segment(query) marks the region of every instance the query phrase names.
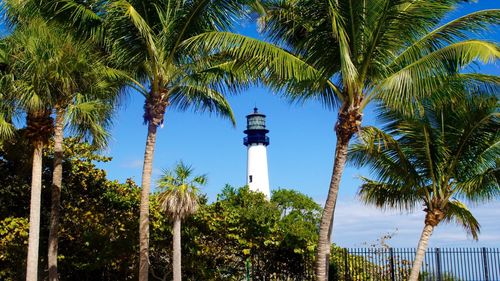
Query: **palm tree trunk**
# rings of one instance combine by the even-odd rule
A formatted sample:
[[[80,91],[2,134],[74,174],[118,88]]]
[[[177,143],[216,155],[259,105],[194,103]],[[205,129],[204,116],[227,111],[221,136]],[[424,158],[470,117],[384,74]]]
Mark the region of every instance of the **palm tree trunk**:
[[[39,244],[40,220],[41,197],[42,177],[42,158],[43,142],[39,140],[33,141],[34,152],[33,150],[31,194],[30,209],[29,231],[27,265],[26,278],[27,281],[36,281],[38,276],[38,266]]]
[[[57,281],[58,279],[57,261],[58,251],[58,234],[60,211],[60,201],[62,182],[62,176],[63,170],[62,166],[63,156],[63,135],[64,117],[65,113],[63,109],[56,109],[56,115],[54,133],[54,168],[52,182],[51,207],[49,236],[48,241],[48,261],[49,281]]]
[[[316,265],[316,279],[319,281],[324,281],[328,280],[328,271],[330,248],[330,240],[334,218],[334,214],[339,188],[341,177],[346,163],[349,140],[345,141],[338,137],[337,140],[335,157],[334,166],[331,179],[328,196],[326,201],[321,220],[320,226]]]
[[[181,281],[181,222],[180,218],[175,218],[173,228],[173,281]]]
[[[149,121],[147,139],[146,144],[142,176],[142,184],[139,224],[139,242],[140,246],[139,261],[139,281],[148,281],[149,261],[149,198],[151,182],[153,160],[156,138],[157,127],[158,126]]]
[[[349,143],[352,137],[359,129],[361,124],[362,116],[359,105],[362,97],[358,96],[353,102],[347,101],[346,100],[339,111],[338,120],[335,127],[336,135],[337,139],[334,164],[327,198],[320,223],[318,246],[316,258],[316,279],[319,281],[328,281],[328,273],[331,238],[334,221],[334,213],[341,179],[346,163]]]
[[[419,241],[415,258],[410,275],[409,279],[407,280],[412,281],[416,281],[418,280],[419,274],[426,250],[428,246],[429,239],[433,231],[434,228],[435,227],[429,224],[426,224],[423,230]]]

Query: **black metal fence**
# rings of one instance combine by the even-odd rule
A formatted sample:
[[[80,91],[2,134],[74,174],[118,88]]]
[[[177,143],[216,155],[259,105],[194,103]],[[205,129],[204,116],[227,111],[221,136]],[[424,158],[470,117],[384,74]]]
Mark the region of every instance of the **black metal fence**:
[[[333,262],[330,267],[330,280],[357,281],[373,280],[388,281],[404,281],[408,279],[416,251],[412,248],[355,248],[341,250],[341,253],[333,253]],[[500,281],[500,249],[496,248],[431,248],[427,250],[420,274],[420,280],[426,281]]]

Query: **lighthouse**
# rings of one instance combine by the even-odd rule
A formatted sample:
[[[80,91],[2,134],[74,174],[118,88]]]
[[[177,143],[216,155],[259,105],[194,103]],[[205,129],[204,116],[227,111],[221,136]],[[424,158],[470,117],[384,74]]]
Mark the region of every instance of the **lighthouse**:
[[[244,139],[244,144],[247,148],[247,184],[251,191],[260,192],[266,195],[267,198],[270,198],[269,181],[267,159],[267,147],[269,144],[269,137],[265,135],[270,131],[266,129],[265,120],[265,115],[258,112],[258,108],[254,108],[254,112],[246,116],[247,120],[247,129],[243,132],[247,135]]]

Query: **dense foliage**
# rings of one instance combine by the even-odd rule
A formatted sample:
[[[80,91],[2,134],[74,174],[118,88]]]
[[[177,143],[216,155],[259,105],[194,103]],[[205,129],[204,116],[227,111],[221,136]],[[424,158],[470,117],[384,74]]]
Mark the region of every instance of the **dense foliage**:
[[[213,203],[208,203],[206,197],[201,196],[199,212],[184,222],[182,232],[183,274],[184,280],[227,280],[244,278],[249,265],[251,275],[257,280],[274,276],[290,277],[296,280],[310,279],[312,258],[317,238],[317,226],[321,209],[311,198],[292,190],[277,190],[270,201],[265,200],[264,195],[254,193],[245,188],[234,188],[227,185]],[[64,172],[65,181],[62,189],[59,264],[61,280],[132,280],[137,278],[138,244],[137,223],[141,189],[130,179],[123,183],[108,180],[104,171],[97,166],[111,160],[99,154],[96,148],[86,143],[81,143],[74,139],[65,139]],[[0,208],[0,280],[22,280],[25,273],[26,248],[28,223],[30,152],[24,148],[27,141],[20,130],[15,140],[4,142],[0,148]],[[171,224],[159,208],[158,195],[154,194],[151,201],[151,277],[158,280],[167,280],[171,279],[172,243]],[[50,186],[53,152],[50,148],[45,155],[43,174],[41,241],[41,252],[46,251],[50,205]],[[45,255],[40,255],[40,278],[47,276]]]

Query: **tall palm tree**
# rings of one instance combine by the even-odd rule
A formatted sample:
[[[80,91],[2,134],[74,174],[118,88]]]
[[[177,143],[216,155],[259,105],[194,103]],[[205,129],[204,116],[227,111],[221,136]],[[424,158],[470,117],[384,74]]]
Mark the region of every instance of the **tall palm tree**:
[[[199,188],[207,183],[207,179],[205,175],[192,176],[193,168],[184,164],[183,162],[179,162],[175,167],[173,171],[165,170],[163,174],[157,182],[157,186],[161,192],[158,197],[161,209],[173,220],[173,281],[180,281],[182,276],[181,267],[181,221],[190,215],[194,214],[198,208],[198,198]]]
[[[8,82],[2,85],[9,87],[3,91],[6,100],[10,101],[26,113],[26,133],[31,142],[33,150],[33,158],[29,227],[28,252],[27,263],[26,280],[38,280],[38,262],[39,242],[42,164],[42,150],[53,132],[53,120],[51,116],[51,108],[53,96],[47,70],[47,61],[51,56],[50,49],[51,41],[45,39],[50,38],[50,31],[41,27],[38,22],[32,25],[20,26],[4,42],[7,49],[7,71],[3,74],[3,80]]]
[[[109,2],[104,22],[104,27],[112,57],[116,63],[129,71],[135,82],[134,88],[145,97],[143,121],[148,126],[142,176],[139,228],[140,249],[139,280],[147,280],[149,263],[149,199],[153,159],[158,126],[162,125],[167,108],[187,109],[191,107],[196,111],[210,111],[228,118],[234,123],[234,117],[231,109],[224,96],[226,90],[237,90],[248,82],[244,76],[231,74],[228,70],[229,60],[224,56],[211,53],[204,53],[192,48],[188,48],[181,46],[185,40],[200,33],[228,28],[234,18],[244,11],[238,1],[220,0],[208,0],[185,1],[178,0],[136,1],[117,0]]]
[[[48,244],[48,261],[49,281],[58,280],[57,264],[58,246],[59,209],[62,183],[62,168],[64,127],[85,138],[92,138],[95,145],[101,146],[105,144],[108,135],[106,129],[109,123],[120,85],[119,72],[105,66],[103,57],[89,41],[80,40],[75,38],[76,30],[69,30],[63,26],[64,22],[53,20],[49,1],[43,5],[35,1],[28,1],[22,2],[5,0],[1,7],[13,24],[21,25],[26,24],[36,18],[41,19],[45,13],[49,15],[44,17],[51,25],[51,40],[50,51],[52,56],[45,61],[50,78],[51,90],[54,94],[53,109],[55,114],[54,135],[54,167],[52,183],[52,195]],[[44,27],[46,23],[41,23]]]
[[[295,55],[297,60],[302,60],[309,64],[311,75],[300,77],[291,75],[289,79],[278,81],[283,75],[271,67],[265,69],[266,75],[262,81],[283,89],[284,95],[294,100],[317,99],[329,108],[339,108],[334,131],[337,137],[333,169],[327,198],[320,226],[316,266],[317,280],[326,280],[334,213],[341,178],[346,160],[349,142],[358,131],[362,121],[363,111],[369,103],[375,100],[383,100],[388,107],[403,108],[409,112],[418,107],[418,100],[431,92],[452,77],[460,76],[473,84],[479,80],[488,80],[492,77],[475,74],[460,74],[460,70],[476,60],[486,63],[497,60],[500,56],[499,48],[496,43],[468,38],[471,33],[479,33],[500,22],[500,10],[485,10],[469,14],[440,25],[446,14],[457,7],[458,0],[419,1],[409,0],[266,0],[258,7],[266,11],[260,19],[261,30],[273,41]],[[231,41],[226,45],[220,45],[222,34],[202,34],[193,45],[203,46],[207,49],[223,49],[241,54],[248,53],[263,56],[264,52],[255,52],[255,44],[247,40]]]
[[[425,214],[424,226],[419,242],[409,281],[417,281],[428,242],[434,228],[442,222],[452,221],[463,227],[474,239],[478,238],[480,225],[461,199],[477,202],[500,197],[500,171],[497,163],[500,155],[500,143],[498,98],[478,96],[461,99],[443,104],[434,102],[426,104],[417,116],[409,117],[396,112],[385,113],[383,119],[389,122],[384,131],[372,127],[364,128],[359,141],[350,148],[350,160],[358,166],[369,166],[376,179],[362,178],[363,183],[358,193],[364,202],[382,208],[394,208],[402,210],[413,210],[423,205]]]
[[[64,151],[63,147],[64,131],[65,127],[80,136],[92,139],[94,145],[102,147],[107,143],[108,129],[119,90],[119,85],[112,69],[106,67],[101,59],[93,55],[94,47],[86,42],[78,42],[70,34],[61,33],[61,57],[56,58],[60,63],[57,68],[58,80],[53,82],[54,90],[59,93],[54,105],[55,116],[54,137],[54,167],[52,183],[52,194],[48,249],[49,281],[58,280],[57,265],[58,241],[59,211],[63,169],[62,164]]]
[[[93,55],[92,45],[77,40],[64,30],[53,25],[46,24],[42,19],[32,19],[32,22],[23,22],[18,25],[18,29],[7,39],[10,48],[9,55],[11,60],[8,65],[13,76],[11,98],[22,100],[16,105],[26,110],[31,117],[31,107],[22,101],[30,95],[29,90],[40,91],[47,100],[43,101],[44,114],[49,116],[55,111],[55,123],[52,132],[47,131],[46,137],[54,136],[54,167],[52,187],[52,199],[50,220],[48,262],[50,280],[57,280],[57,247],[59,216],[60,194],[62,183],[63,131],[65,126],[84,137],[92,137],[95,144],[103,145],[107,136],[106,127],[109,123],[112,106],[115,99],[116,86],[112,83],[114,78],[113,71],[105,67],[101,60]],[[39,33],[40,28],[46,29],[44,33]],[[36,78],[31,80],[27,80],[31,76]],[[39,85],[43,79],[43,85]],[[40,114],[36,112],[32,116]]]

